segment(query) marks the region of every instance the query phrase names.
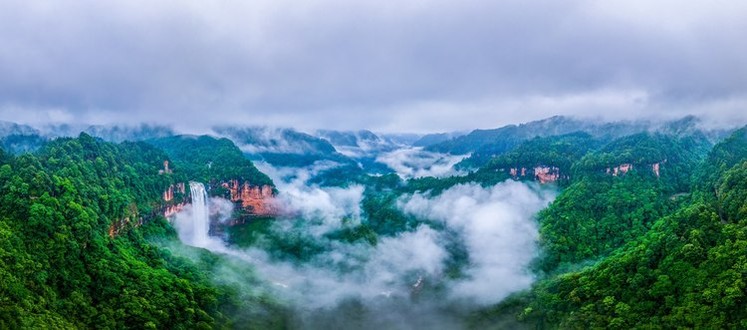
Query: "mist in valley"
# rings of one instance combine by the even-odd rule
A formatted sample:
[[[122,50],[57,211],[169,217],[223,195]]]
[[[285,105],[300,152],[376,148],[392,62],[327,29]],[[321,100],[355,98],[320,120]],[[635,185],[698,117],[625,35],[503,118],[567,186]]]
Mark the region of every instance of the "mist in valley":
[[[460,184],[436,194],[421,192],[403,194],[397,197],[393,205],[400,214],[414,222],[416,227],[388,235],[378,235],[374,241],[339,239],[339,233],[367,224],[368,216],[361,208],[367,186],[355,183],[340,187],[326,187],[308,183],[312,178],[337,165],[327,162],[319,162],[307,167],[275,167],[266,163],[257,163],[258,167],[273,178],[279,192],[274,202],[281,213],[265,230],[254,234],[254,243],[249,247],[232,246],[224,235],[203,235],[204,230],[195,230],[195,223],[208,220],[199,218],[209,213],[214,222],[226,222],[232,213],[232,203],[217,197],[204,201],[208,211],[196,211],[192,204],[176,216],[175,223],[180,239],[186,244],[206,249],[250,265],[260,283],[250,291],[269,293],[289,309],[290,323],[297,328],[419,329],[424,328],[461,329],[470,312],[499,302],[511,293],[529,288],[534,278],[528,266],[537,253],[537,228],[534,215],[554,199],[555,190],[532,183],[508,181],[489,187],[472,184]],[[302,254],[287,253],[277,243],[297,244]],[[240,281],[242,274],[227,275],[222,281]],[[429,161],[438,162],[441,157],[429,157],[414,163]]]

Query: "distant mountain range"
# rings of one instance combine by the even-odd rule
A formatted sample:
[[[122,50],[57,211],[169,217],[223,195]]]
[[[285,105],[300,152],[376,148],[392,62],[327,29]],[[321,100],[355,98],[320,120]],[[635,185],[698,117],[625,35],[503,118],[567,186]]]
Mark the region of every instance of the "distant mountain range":
[[[212,129],[214,135],[231,139],[250,159],[266,161],[276,166],[295,166],[308,165],[318,161],[328,161],[360,167],[375,172],[387,173],[387,167],[376,160],[381,155],[404,147],[423,148],[426,152],[456,155],[471,155],[457,166],[462,169],[476,168],[484,165],[494,157],[512,150],[523,142],[536,137],[554,136],[583,131],[598,139],[608,140],[637,133],[657,131],[672,134],[703,134],[713,142],[729,134],[729,129],[704,129],[699,119],[692,116],[666,122],[642,121],[625,121],[609,122],[585,120],[561,116],[548,118],[517,125],[508,125],[493,129],[477,129],[468,133],[452,132],[421,135],[417,134],[377,134],[368,130],[348,131],[322,130],[306,133],[290,128],[276,128],[261,126],[219,126]],[[81,132],[113,142],[145,140],[178,135],[171,127],[156,124],[126,125],[50,125],[38,128],[9,122],[0,122],[0,146],[14,153],[33,151],[49,139],[62,136],[76,136]]]
[[[560,135],[578,132],[585,132],[596,138],[608,140],[637,133],[658,131],[663,133],[684,134],[698,132],[707,136],[710,140],[715,141],[729,134],[732,130],[726,129],[711,129],[703,128],[699,119],[693,116],[688,116],[677,120],[664,122],[644,121],[627,121],[607,122],[584,120],[561,116],[555,116],[549,118],[517,125],[508,125],[500,128],[485,130],[474,130],[468,134],[425,146],[425,150],[453,154],[472,154],[460,164],[460,168],[474,168],[486,164],[490,159],[513,149],[522,142],[535,137],[543,137]]]

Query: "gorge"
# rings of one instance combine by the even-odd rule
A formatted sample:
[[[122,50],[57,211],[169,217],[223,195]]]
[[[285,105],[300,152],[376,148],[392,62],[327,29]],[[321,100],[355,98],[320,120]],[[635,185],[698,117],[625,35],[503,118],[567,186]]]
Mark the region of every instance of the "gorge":
[[[675,290],[722,292],[729,306],[712,307],[733,312],[719,324],[736,324],[742,317],[730,307],[740,305],[739,282],[730,282],[739,259],[741,237],[743,165],[747,157],[747,135],[742,128],[713,144],[699,129],[683,135],[644,131],[616,138],[596,138],[584,132],[531,138],[475,168],[472,156],[445,154],[409,146],[384,146],[385,140],[365,152],[353,144],[357,137],[374,138],[369,134],[324,133],[344,141],[346,155],[315,153],[309,158],[294,149],[271,150],[273,143],[263,143],[262,156],[246,154],[231,140],[209,136],[174,135],[143,142],[110,143],[88,135],[50,140],[32,154],[0,154],[0,188],[6,201],[0,231],[5,261],[26,273],[3,272],[8,280],[0,288],[14,312],[0,315],[5,324],[84,327],[95,324],[173,327],[287,328],[436,329],[561,327],[620,322],[630,325],[649,325],[643,319],[619,314],[633,309],[637,315],[665,315],[670,325],[689,323],[671,318],[681,304],[708,305],[696,295],[678,296]],[[619,278],[639,278],[657,289],[632,290]],[[664,295],[674,307],[662,310],[646,307]],[[589,305],[614,299],[620,299],[612,309],[590,309]],[[723,281],[687,281],[703,274],[718,274]],[[698,314],[703,326],[717,321],[705,314]],[[34,314],[23,306],[37,306],[50,314]],[[326,150],[334,147],[303,135]],[[35,296],[60,303],[53,305],[33,300]],[[9,255],[31,262],[15,264]],[[735,254],[728,262],[714,257]],[[87,301],[88,291],[100,299]],[[287,162],[281,151],[291,152]]]

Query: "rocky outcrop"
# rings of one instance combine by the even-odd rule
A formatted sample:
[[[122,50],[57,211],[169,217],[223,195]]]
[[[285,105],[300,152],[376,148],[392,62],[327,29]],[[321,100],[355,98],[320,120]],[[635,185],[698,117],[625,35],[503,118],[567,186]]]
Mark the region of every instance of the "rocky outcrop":
[[[136,227],[142,225],[144,219],[140,216],[136,203],[131,203],[127,208],[126,212],[128,215],[114,221],[110,225],[108,232],[109,236],[113,238],[116,236],[126,228],[133,226]]]
[[[661,161],[653,164],[650,166],[652,166],[652,170],[658,179],[659,176],[660,178],[661,165],[667,163],[667,159],[665,159]]]
[[[180,203],[178,204],[168,205],[163,208],[163,212],[162,213],[165,218],[169,219],[173,218],[176,214],[182,211],[183,209],[187,204],[188,203]]]
[[[551,166],[540,165],[535,167],[531,169],[527,169],[526,167],[517,167],[509,169],[509,173],[512,178],[517,180],[523,178],[527,177],[530,172],[532,173],[533,179],[543,184],[547,184],[556,182],[562,178],[559,167]]]
[[[186,193],[185,183],[178,183],[174,185],[171,185],[164,191],[163,196],[163,201],[168,202],[174,200],[174,196],[175,192],[177,192],[183,195]]]
[[[171,186],[166,190],[164,191],[163,196],[163,200],[169,202],[167,201],[172,201],[174,197],[174,191],[173,186]]]
[[[159,206],[146,216],[139,215],[136,204],[130,205],[126,216],[111,222],[108,232],[109,236],[113,238],[126,229],[140,226],[146,221],[157,216],[163,216],[170,221],[190,203],[189,196],[186,195],[186,183],[177,183],[169,186],[162,194],[162,200]],[[247,216],[257,215],[262,216],[270,216],[277,215],[278,211],[274,200],[275,194],[272,186],[266,185],[259,186],[253,185],[248,182],[239,182],[239,180],[233,180],[219,184],[228,191],[231,196],[225,196],[235,203],[240,204],[244,211],[240,219],[234,219],[231,223],[245,222]],[[168,171],[168,161],[164,161],[164,171]]]
[[[186,197],[186,189],[184,183],[177,183],[169,186],[162,194],[162,201],[150,214],[142,215],[139,212],[137,206],[133,203],[128,206],[127,216],[125,216],[112,222],[108,230],[109,236],[113,238],[121,233],[124,229],[138,227],[148,220],[161,215],[168,219],[172,218],[186,206],[185,195]],[[167,162],[164,163],[167,167]]]
[[[628,163],[624,163],[615,167],[609,168],[606,169],[606,173],[615,176],[626,174],[628,172],[633,169],[633,165]]]
[[[114,221],[110,226],[108,230],[108,235],[112,238],[113,238],[119,234],[125,227],[130,221],[130,217],[124,217],[124,218],[117,220]]]
[[[172,171],[169,167],[169,161],[165,159],[163,163],[164,167],[163,169],[159,170],[159,174],[171,174],[172,172]]]
[[[543,166],[538,166],[534,168],[535,179],[542,184],[553,183],[557,181],[560,177],[560,173],[559,168],[555,167]]]
[[[527,169],[524,167],[520,168],[511,168],[509,171],[511,176],[515,178],[518,178],[519,176],[523,177],[526,176]],[[520,172],[520,176],[519,174]]]
[[[629,163],[624,163],[614,167],[610,167],[606,168],[606,173],[613,176],[620,176],[625,174],[634,169],[634,165]],[[661,171],[661,165],[667,162],[665,158],[664,160],[649,165],[652,171],[657,178],[660,177]],[[645,164],[640,166],[646,166]]]
[[[256,186],[258,185],[253,185],[247,181],[240,183],[239,180],[230,180],[232,181],[222,183],[222,186],[230,192],[230,199],[232,202],[241,203],[241,205],[248,213],[255,215],[275,215],[278,213],[274,201],[274,191],[272,187],[268,185]]]

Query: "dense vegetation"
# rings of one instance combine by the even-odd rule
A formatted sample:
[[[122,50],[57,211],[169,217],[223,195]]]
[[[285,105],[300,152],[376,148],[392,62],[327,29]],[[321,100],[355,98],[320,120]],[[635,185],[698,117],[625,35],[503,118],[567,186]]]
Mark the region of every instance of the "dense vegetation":
[[[593,136],[607,140],[631,134],[645,130],[649,123],[620,122],[616,123],[597,123],[559,116],[549,118],[518,125],[508,125],[497,129],[475,130],[466,135],[435,144],[427,146],[427,150],[457,154],[465,154],[470,153],[472,154],[457,166],[464,168],[478,168],[484,165],[494,157],[513,150],[524,141],[539,137],[547,137],[568,134],[581,131],[589,133]]]
[[[168,175],[157,175],[163,160],[168,158],[162,151],[141,143],[109,144],[82,133],[77,139],[58,139],[45,146],[36,155],[26,154],[16,157],[0,154],[0,259],[0,328],[149,328],[202,329],[250,325],[272,327],[274,321],[268,316],[252,318],[276,307],[261,297],[249,298],[233,285],[213,283],[210,279],[218,262],[217,257],[204,254],[195,262],[153,245],[149,240],[174,241],[174,232],[161,216],[152,217],[151,212],[157,206],[161,193],[174,179]],[[146,219],[143,229],[126,231],[115,237],[108,236],[110,224],[128,217],[130,225]]]
[[[163,149],[173,161],[175,167],[192,180],[203,182],[215,182],[233,180],[248,181],[254,185],[273,185],[272,180],[254,166],[252,162],[244,157],[240,149],[229,140],[225,138],[220,139],[204,135],[202,136],[174,136],[147,141],[149,143]]]
[[[258,247],[267,250],[273,258],[302,263],[343,243],[377,245],[385,237],[413,230],[426,222],[435,229],[439,224],[404,214],[396,204],[403,195],[418,192],[434,196],[455,185],[474,182],[488,187],[510,178],[508,168],[555,166],[565,175],[557,186],[561,192],[552,204],[537,215],[542,252],[533,265],[538,278],[533,287],[471,317],[473,327],[584,328],[747,328],[747,126],[711,148],[711,139],[684,122],[673,123],[658,133],[621,134],[630,127],[610,128],[609,134],[576,132],[556,136],[579,125],[556,118],[562,125],[544,135],[535,133],[551,124],[509,127],[499,132],[508,136],[499,142],[485,136],[476,150],[487,150],[479,168],[460,177],[403,179],[394,174],[370,175],[366,168],[328,148],[328,143],[295,135],[321,152],[304,154],[263,153],[278,164],[306,165],[340,156],[339,164],[319,171],[307,183],[322,186],[364,186],[360,222],[343,219],[342,227],[319,238],[304,232],[304,222],[291,223],[283,233],[273,229],[274,218],[257,218],[227,229],[229,243],[239,247]],[[46,139],[10,134],[2,142],[12,150],[0,150],[0,328],[280,328],[288,326],[289,311],[262,291],[250,265],[180,244],[172,227],[160,216],[163,190],[175,183],[190,180],[217,183],[235,178],[257,184],[273,184],[231,140],[208,137],[174,136],[141,142],[107,143],[83,133],[78,138]],[[457,278],[469,262],[464,247],[450,241],[446,277]],[[170,161],[173,172],[161,174],[164,159]],[[124,223],[124,229],[112,235],[113,223]]]
[[[319,161],[331,161],[341,163],[355,163],[350,159],[341,154],[326,140],[290,129],[277,129],[266,127],[252,127],[248,128],[228,127],[218,127],[214,129],[217,133],[228,137],[240,146],[245,146],[244,151],[245,156],[253,160],[261,160],[280,167],[297,167],[308,166]]]
[[[539,214],[541,241],[545,255],[540,267],[547,272],[562,264],[572,264],[606,255],[626,243],[645,234],[656,220],[674,211],[678,205],[676,194],[689,192],[689,177],[706,154],[707,140],[688,137],[679,138],[657,134],[642,133],[615,140],[596,152],[586,155],[575,165],[572,184],[561,194],[553,205]],[[616,175],[606,169],[628,163],[633,167],[628,173]],[[655,172],[652,164],[659,164],[659,175]]]
[[[747,254],[747,137],[743,128],[714,147],[703,162],[695,161],[703,145],[697,137],[675,139],[659,136],[634,136],[612,144],[595,155],[605,159],[618,154],[612,162],[626,161],[647,163],[664,157],[669,160],[659,179],[637,171],[603,181],[599,175],[585,176],[565,190],[553,204],[540,215],[541,236],[548,255],[540,263],[548,271],[564,261],[567,265],[536,284],[531,291],[519,294],[477,317],[477,325],[486,325],[507,317],[520,319],[526,326],[548,328],[747,328]],[[589,155],[584,164],[605,164]],[[686,185],[683,180],[689,176],[694,180]],[[597,261],[584,267],[583,260]],[[676,170],[682,173],[667,173]]]

